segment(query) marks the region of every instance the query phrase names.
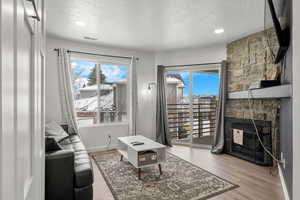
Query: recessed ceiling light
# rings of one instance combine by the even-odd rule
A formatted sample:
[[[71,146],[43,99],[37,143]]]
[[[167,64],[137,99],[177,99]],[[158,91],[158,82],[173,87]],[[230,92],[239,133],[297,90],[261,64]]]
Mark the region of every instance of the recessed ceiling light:
[[[79,26],[85,26],[86,24],[84,22],[80,21],[76,21],[75,24]]]
[[[214,32],[216,34],[220,34],[224,32],[224,29],[222,28],[217,28],[219,29],[215,29]]]

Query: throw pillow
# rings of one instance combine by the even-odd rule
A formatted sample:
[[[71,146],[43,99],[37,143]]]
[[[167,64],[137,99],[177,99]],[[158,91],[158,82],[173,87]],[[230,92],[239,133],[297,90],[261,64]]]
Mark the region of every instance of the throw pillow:
[[[60,125],[53,121],[51,121],[51,122],[45,125],[45,129],[46,137],[54,137],[58,140],[59,140],[68,136],[69,136]]]

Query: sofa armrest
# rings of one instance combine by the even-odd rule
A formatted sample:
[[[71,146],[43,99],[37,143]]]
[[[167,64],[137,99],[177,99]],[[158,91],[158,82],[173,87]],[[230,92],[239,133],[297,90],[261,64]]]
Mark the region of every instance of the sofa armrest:
[[[45,172],[45,200],[56,200],[60,199],[69,200],[73,200],[74,194],[74,152],[71,150],[62,150],[48,153],[47,152],[45,159],[46,159]]]

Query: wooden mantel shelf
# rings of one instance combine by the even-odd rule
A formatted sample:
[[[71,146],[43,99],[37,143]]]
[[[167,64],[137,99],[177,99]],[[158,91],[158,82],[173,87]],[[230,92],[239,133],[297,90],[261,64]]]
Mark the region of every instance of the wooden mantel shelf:
[[[252,99],[257,99],[276,98],[288,98],[292,96],[292,86],[289,84],[285,84],[287,85],[283,85],[271,87],[266,88],[258,89],[251,90],[251,95],[250,95]],[[228,99],[247,99],[248,97],[248,91],[239,91],[241,92],[236,92],[228,93]]]

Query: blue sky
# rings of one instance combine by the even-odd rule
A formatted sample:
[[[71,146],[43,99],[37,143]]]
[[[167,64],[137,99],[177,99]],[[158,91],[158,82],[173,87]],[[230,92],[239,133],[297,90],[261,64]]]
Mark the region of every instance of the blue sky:
[[[192,74],[193,84],[193,95],[217,95],[219,92],[219,74],[212,74],[198,73],[194,73]],[[189,77],[189,72],[168,72],[174,74],[178,74],[181,76],[185,83],[184,95],[189,95],[190,82]]]
[[[80,75],[79,77],[83,78],[87,78],[90,73],[95,66],[95,63],[94,62],[90,62],[84,61],[73,60],[72,62],[71,60],[71,65],[73,73],[81,74]]]
[[[101,69],[103,73],[106,77],[106,81],[109,82],[113,82],[122,80],[127,78],[128,74],[128,69],[126,66],[108,65],[107,66],[106,64],[101,66]],[[93,62],[81,61],[77,60],[73,60],[71,63],[73,73],[80,74],[79,77],[82,78],[88,78],[89,75],[95,66],[95,63]]]
[[[214,95],[218,94],[219,90],[219,74],[193,73],[193,94],[196,95],[210,95],[210,94]],[[119,81],[128,78],[128,69],[126,66],[106,65],[102,65],[101,70],[106,76],[106,82],[112,82]],[[95,66],[95,63],[86,61],[73,60],[71,63],[73,73],[79,74],[79,78],[87,78]],[[170,72],[168,73],[178,74],[181,76],[185,83],[184,95],[188,95],[190,86],[189,77],[189,72]]]

